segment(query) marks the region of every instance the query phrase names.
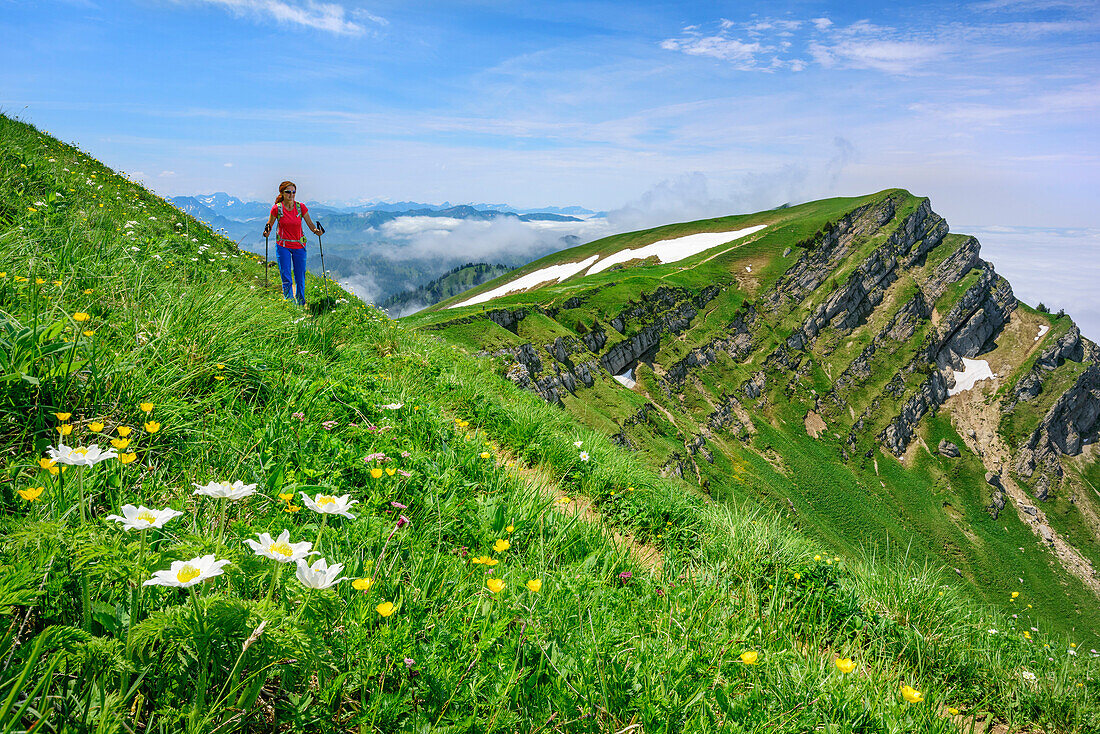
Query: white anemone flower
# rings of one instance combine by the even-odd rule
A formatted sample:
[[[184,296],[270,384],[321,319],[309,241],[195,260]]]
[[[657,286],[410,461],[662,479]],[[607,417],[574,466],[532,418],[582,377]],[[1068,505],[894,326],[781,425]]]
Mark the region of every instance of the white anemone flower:
[[[244,540],[257,554],[281,563],[297,562],[312,554],[312,543],[307,541],[298,543],[290,543],[289,530],[284,529],[274,541],[269,533],[258,534],[259,541],[248,539]]]
[[[588,452],[584,451],[581,451],[579,455],[580,460],[583,462],[588,462],[590,457],[589,456]]]
[[[386,405],[380,406],[384,409],[391,410],[397,410],[403,407],[404,403],[392,403]]]
[[[214,553],[186,561],[173,561],[169,569],[154,572],[153,578],[146,581],[142,585],[157,585],[186,588],[223,573],[223,566],[229,564],[230,560],[215,560]]]
[[[578,441],[574,441],[574,446],[578,448],[580,448],[583,444],[584,443],[580,440],[576,440]]]
[[[79,466],[92,466],[105,460],[117,458],[117,452],[112,448],[103,451],[96,443],[86,447],[69,447],[61,444],[57,447],[49,446],[47,452],[51,460],[61,464]]]
[[[225,499],[236,500],[242,499],[256,493],[256,484],[245,484],[241,480],[231,483],[227,481],[217,482],[211,482],[205,485],[193,483],[196,488],[193,494]]]
[[[310,509],[321,514],[338,514],[350,519],[356,519],[349,511],[350,507],[358,502],[358,500],[349,500],[350,494],[337,497],[332,495],[318,494],[313,500],[303,492],[300,492],[304,503]]]
[[[345,566],[339,562],[329,567],[325,558],[320,558],[310,565],[303,559],[297,561],[296,578],[306,587],[312,589],[323,589],[328,588],[348,578],[338,576]]]
[[[169,508],[159,510],[128,504],[122,507],[123,516],[115,515],[109,515],[106,519],[123,523],[123,530],[145,530],[151,528],[162,528],[165,523],[185,513]]]

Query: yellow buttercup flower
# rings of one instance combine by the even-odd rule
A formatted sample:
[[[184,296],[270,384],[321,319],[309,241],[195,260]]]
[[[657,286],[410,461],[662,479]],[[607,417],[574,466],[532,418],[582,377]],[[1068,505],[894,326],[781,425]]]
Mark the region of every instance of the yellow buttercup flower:
[[[375,467],[370,469],[370,476],[375,479],[380,478],[383,474],[383,469],[379,467]]]
[[[118,450],[122,450],[127,449],[132,440],[128,438],[117,438],[115,439],[111,439],[111,443],[114,448]]]
[[[525,584],[527,589],[534,593],[537,593],[541,590],[542,584],[541,580],[535,579],[530,579]]]
[[[487,587],[493,594],[498,593],[504,589],[506,585],[503,579],[489,578],[486,582]]]
[[[513,533],[515,529],[513,525],[510,525],[506,527],[505,531],[510,534]]]
[[[39,277],[34,280],[37,285],[41,285],[45,283],[45,279]],[[31,209],[29,210],[31,211],[35,211],[37,210]]]
[[[480,458],[485,459],[490,458],[491,454],[488,452],[481,452],[480,457]]]
[[[140,410],[146,413],[150,413],[154,408],[154,404],[150,402],[143,402],[138,405]]]
[[[84,294],[87,295],[94,293],[94,289],[88,288],[83,291]]]
[[[137,457],[136,451],[132,453],[122,453],[118,455],[118,459],[123,465],[129,464],[135,461]]]
[[[1011,597],[1013,600],[1019,597],[1020,592],[1016,591],[1012,591],[1014,592],[1011,592]]]
[[[291,504],[288,501],[286,509],[285,507],[283,511],[292,514],[298,512],[301,508],[300,506]]]
[[[919,703],[925,701],[921,693],[921,692],[907,685],[901,685],[901,691],[903,696],[908,703]]]
[[[395,475],[397,469],[393,468],[386,468],[385,471],[386,475],[391,477]]]
[[[222,363],[219,363],[215,365],[216,369],[221,370],[222,370],[226,369],[226,365]]]
[[[278,498],[282,501],[289,503],[294,497],[293,493],[279,493]]]
[[[71,424],[63,424],[57,427],[57,429],[62,436],[67,436],[71,434],[73,428]]]
[[[747,665],[753,665],[757,664],[759,655],[758,651],[753,650],[751,651],[747,651],[741,654],[740,657],[741,662]]]
[[[144,428],[146,432],[151,433],[155,433],[159,432],[161,428],[161,423],[154,421],[144,422]]]
[[[948,707],[948,713],[953,716],[955,716],[959,714],[959,709],[952,707]]]
[[[75,312],[72,317],[74,321],[80,322],[84,322],[90,320],[90,314],[83,312]]]
[[[799,580],[801,579],[801,575],[799,572],[795,572],[793,575],[793,576],[795,580]]]
[[[124,438],[129,436],[133,429],[131,427],[123,426],[119,426],[115,429],[119,436],[124,437]]]
[[[497,564],[500,561],[485,555],[478,557],[474,557],[471,559],[471,563],[481,565],[488,565],[492,566]]]
[[[60,280],[54,280],[53,283],[53,285],[60,287],[62,285],[62,281]]]
[[[378,614],[385,618],[391,616],[396,608],[392,602],[383,602],[376,606],[376,610]]]
[[[40,458],[38,463],[41,469],[52,469],[56,467],[56,462],[50,459],[46,458]]]
[[[814,556],[813,560],[816,562],[816,561],[820,561],[822,557],[819,554]]]
[[[838,658],[835,662],[837,669],[844,673],[850,673],[854,670],[855,666],[854,662],[848,658]]]
[[[91,337],[94,335],[95,331],[93,330],[83,330],[82,335],[86,337]]]
[[[55,412],[54,414],[56,418],[60,421],[68,421],[71,417],[71,412]]]
[[[373,579],[365,577],[356,579],[352,583],[353,588],[357,590],[366,592],[373,586]]]
[[[497,539],[493,546],[494,551],[498,553],[502,553],[510,548],[510,544],[509,541],[501,539]]]
[[[220,381],[226,380],[224,379],[226,378],[222,375],[214,375],[214,379]]]
[[[105,427],[104,423],[96,421],[92,421],[88,426],[89,430],[93,433],[97,433],[102,431]]]
[[[38,501],[45,488],[40,486],[41,487],[30,487],[26,489],[21,489],[17,491],[21,498],[29,502]]]

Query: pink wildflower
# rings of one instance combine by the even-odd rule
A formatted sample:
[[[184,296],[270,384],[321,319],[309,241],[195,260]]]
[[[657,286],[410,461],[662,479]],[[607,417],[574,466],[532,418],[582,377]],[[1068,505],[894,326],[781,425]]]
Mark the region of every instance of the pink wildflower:
[[[397,528],[400,528],[407,524],[411,523],[410,522],[409,518],[403,515],[400,515],[397,524]]]
[[[296,412],[292,414],[292,418],[294,418],[300,421],[304,421],[305,417],[304,413],[300,412]]]
[[[323,421],[321,425],[325,430],[330,431],[338,425],[336,420]]]
[[[411,476],[411,473],[407,471],[399,469],[397,473],[403,476],[403,477],[407,477]]]
[[[400,509],[407,509],[407,505],[405,505],[395,501],[391,501],[391,506]]]

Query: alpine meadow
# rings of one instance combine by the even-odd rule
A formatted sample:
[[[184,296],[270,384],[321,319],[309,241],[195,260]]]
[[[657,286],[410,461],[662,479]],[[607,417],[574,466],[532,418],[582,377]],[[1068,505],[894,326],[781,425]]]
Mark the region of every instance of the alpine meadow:
[[[1100,414],[1100,351],[1067,316],[1024,305],[969,236],[951,233],[931,201],[899,189],[620,234],[559,252],[492,279],[399,321],[311,273],[304,310],[283,299],[263,260],[83,152],[9,116],[0,116],[0,439],[0,732],[1100,732],[1100,471],[1095,442]]]

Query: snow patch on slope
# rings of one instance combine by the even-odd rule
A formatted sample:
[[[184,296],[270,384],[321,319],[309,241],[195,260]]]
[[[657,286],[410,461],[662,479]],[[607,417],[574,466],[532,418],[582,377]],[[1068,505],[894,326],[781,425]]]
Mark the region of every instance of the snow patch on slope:
[[[974,360],[963,358],[964,369],[954,372],[955,386],[948,389],[948,396],[952,396],[973,388],[976,383],[982,380],[994,378],[987,360]]]
[[[530,273],[491,290],[477,295],[460,303],[452,304],[449,308],[478,304],[509,293],[522,291],[548,281],[559,281],[569,277],[583,270],[593,264],[600,256],[594,255],[582,261],[552,265]]]
[[[758,225],[734,231],[707,233],[700,233],[662,240],[636,249],[626,249],[604,258],[590,268],[584,275],[594,275],[614,265],[636,259],[644,259],[656,255],[662,264],[675,262],[720,245],[725,244],[763,229],[767,225]]]

